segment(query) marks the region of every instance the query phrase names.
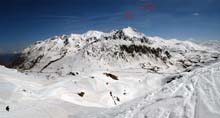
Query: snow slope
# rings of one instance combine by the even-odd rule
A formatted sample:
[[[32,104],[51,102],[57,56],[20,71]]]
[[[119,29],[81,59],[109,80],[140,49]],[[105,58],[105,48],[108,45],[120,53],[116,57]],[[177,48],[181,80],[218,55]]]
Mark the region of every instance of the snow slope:
[[[187,73],[181,78],[173,81],[171,83],[164,86],[163,87],[141,97],[131,101],[127,103],[109,110],[97,110],[97,112],[89,113],[84,112],[82,113],[73,115],[72,118],[77,117],[84,117],[88,116],[96,118],[113,118],[111,117],[118,118],[181,118],[185,117],[190,118],[220,118],[220,98],[219,100],[220,92],[220,82],[219,78],[220,72],[220,63],[216,63],[209,66],[202,68],[197,69],[193,72]]]
[[[0,114],[1,118],[24,118],[28,117],[45,118],[83,118],[87,117],[96,118],[142,118],[168,118],[166,117],[175,118],[180,118],[184,117],[193,118],[218,118],[220,115],[220,103],[219,99],[220,93],[220,83],[219,79],[220,71],[220,63],[216,63],[206,67],[199,68],[191,72],[185,72],[182,78],[176,79],[160,88],[148,93],[144,94],[144,95],[119,106],[110,109],[86,107],[80,106],[59,97],[61,95],[51,96],[48,94],[53,94],[53,90],[47,91],[43,90],[42,92],[41,88],[44,88],[40,82],[34,82],[34,78],[30,82],[23,74],[18,73],[14,70],[9,70],[1,67],[0,71],[1,71],[1,92],[0,96],[1,100],[1,110]],[[54,89],[61,87],[66,86],[67,83],[58,85],[52,89]],[[10,107],[10,112],[6,112],[5,108],[8,104]],[[45,96],[45,92],[47,92],[48,97],[42,97],[42,95]],[[146,87],[145,89],[139,91],[146,91]],[[63,92],[61,93],[64,95],[67,93]],[[26,91],[22,90],[25,88]]]

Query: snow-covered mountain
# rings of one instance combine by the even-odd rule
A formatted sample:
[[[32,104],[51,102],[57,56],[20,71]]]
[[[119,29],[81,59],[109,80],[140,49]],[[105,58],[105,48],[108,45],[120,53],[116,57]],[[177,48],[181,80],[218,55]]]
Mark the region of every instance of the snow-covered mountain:
[[[153,37],[147,36],[130,27],[106,33],[97,31],[89,31],[83,34],[75,34],[52,37],[44,41],[39,41],[24,50],[20,56],[13,64],[16,70],[0,67],[0,98],[0,116],[4,118],[26,118],[30,117],[43,118],[85,118],[89,117],[94,118],[163,118],[204,118],[211,117],[216,118],[220,117],[220,105],[219,98],[220,84],[218,79],[219,75],[219,65],[220,52],[209,46],[201,45],[187,41],[180,41],[175,39],[167,40],[157,37]]]
[[[161,38],[157,37],[148,37],[132,28],[130,27],[120,30],[116,30],[109,33],[105,33],[97,31],[89,31],[84,34],[73,34],[69,35],[57,36],[48,39],[44,41],[40,41],[25,49],[24,50],[20,58],[15,65],[20,69],[24,70],[28,70],[36,72],[56,72],[61,75],[65,75],[73,71],[109,70],[114,69],[121,68],[148,68],[152,70],[152,68],[157,68],[157,71],[170,69],[174,68],[179,71],[199,62],[208,61],[215,59],[217,55],[210,55],[207,48],[187,41],[169,40],[165,40]]]

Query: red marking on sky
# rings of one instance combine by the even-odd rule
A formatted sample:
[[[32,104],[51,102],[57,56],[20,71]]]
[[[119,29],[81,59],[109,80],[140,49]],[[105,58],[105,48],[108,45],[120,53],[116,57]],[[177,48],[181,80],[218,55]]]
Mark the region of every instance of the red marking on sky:
[[[155,10],[156,8],[156,6],[151,3],[145,3],[144,5],[140,7],[140,9],[145,10]]]
[[[140,9],[143,10],[155,10],[156,8],[156,6],[154,4],[150,3],[146,3],[142,6],[140,6]],[[134,18],[134,13],[131,11],[126,11],[124,14],[124,18],[130,19]]]
[[[130,19],[134,18],[133,14],[134,13],[130,11],[126,11],[124,14],[124,17],[128,19]]]

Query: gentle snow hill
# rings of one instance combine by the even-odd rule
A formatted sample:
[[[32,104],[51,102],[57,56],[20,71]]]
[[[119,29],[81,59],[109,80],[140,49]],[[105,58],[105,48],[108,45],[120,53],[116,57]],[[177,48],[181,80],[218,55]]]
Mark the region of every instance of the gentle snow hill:
[[[159,37],[153,37],[147,36],[133,28],[130,27],[119,30],[114,30],[108,33],[97,31],[89,31],[83,34],[73,34],[53,37],[46,40],[37,42],[23,50],[19,58],[13,63],[14,67],[19,70],[8,69],[4,67],[0,67],[0,118],[27,118],[31,117],[35,118],[86,118],[84,117],[99,118],[108,117],[115,118],[178,118],[187,117],[185,118],[219,117],[219,72],[219,65],[220,53],[210,46],[202,45],[187,41],[181,41],[174,39],[166,40]],[[9,113],[6,109],[8,105],[10,109]]]

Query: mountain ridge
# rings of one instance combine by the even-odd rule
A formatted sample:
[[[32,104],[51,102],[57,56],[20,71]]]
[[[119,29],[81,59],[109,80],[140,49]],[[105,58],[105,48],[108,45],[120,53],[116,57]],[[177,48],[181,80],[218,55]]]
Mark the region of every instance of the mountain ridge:
[[[192,61],[189,61],[187,53],[206,52],[206,47],[187,41],[170,40],[166,40],[159,37],[148,37],[134,29],[130,27],[119,30],[113,30],[112,32],[106,33],[98,31],[89,31],[83,34],[74,34],[58,36],[53,37],[48,39],[44,41],[39,41],[35,43],[29,47],[24,49],[20,57],[16,62],[21,62],[13,65],[22,70],[31,70],[41,72],[45,71],[56,72],[62,68],[69,68],[60,73],[68,74],[74,68],[78,71],[85,70],[89,68],[93,69],[90,64],[95,63],[93,64],[100,67],[95,69],[109,69],[113,68],[122,67],[129,64],[138,65],[142,64],[147,65],[151,68],[155,67],[163,69],[171,67],[178,68],[184,68],[188,65],[192,65]],[[76,63],[88,63],[84,66],[78,66]],[[58,64],[63,58],[66,62],[66,63]],[[73,67],[67,63],[73,63],[77,66]],[[61,65],[65,66],[57,68],[56,64]],[[50,68],[56,68],[54,69],[48,69]]]

